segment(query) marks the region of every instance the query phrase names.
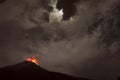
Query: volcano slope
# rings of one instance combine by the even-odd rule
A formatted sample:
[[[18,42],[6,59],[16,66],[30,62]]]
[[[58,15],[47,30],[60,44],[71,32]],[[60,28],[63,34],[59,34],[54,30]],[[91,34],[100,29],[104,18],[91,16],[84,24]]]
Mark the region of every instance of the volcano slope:
[[[55,72],[51,72],[44,69],[32,62],[27,61],[23,61],[23,62],[13,65],[5,67],[0,69],[0,78],[1,78],[0,80],[90,80],[92,79],[80,78],[75,77],[71,76],[68,76],[68,75]]]

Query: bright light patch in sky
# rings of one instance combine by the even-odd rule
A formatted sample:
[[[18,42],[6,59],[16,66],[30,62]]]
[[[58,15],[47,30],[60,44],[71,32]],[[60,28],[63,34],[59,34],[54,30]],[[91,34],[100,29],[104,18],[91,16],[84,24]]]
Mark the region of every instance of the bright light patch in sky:
[[[63,9],[59,10],[56,8],[57,0],[52,0],[50,6],[54,7],[53,8],[53,11],[51,12],[49,17],[50,19],[50,23],[55,22],[60,22],[62,20],[63,16],[64,12],[63,14]]]

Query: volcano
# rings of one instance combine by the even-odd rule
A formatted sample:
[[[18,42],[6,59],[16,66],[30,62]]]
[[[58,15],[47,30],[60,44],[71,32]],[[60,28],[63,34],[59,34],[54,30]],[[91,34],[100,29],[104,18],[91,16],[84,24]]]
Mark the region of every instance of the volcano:
[[[89,80],[91,79],[79,78],[75,77],[64,74],[59,73],[55,72],[51,72],[46,70],[47,69],[44,69],[38,65],[33,62],[26,60],[22,62],[17,64],[8,66],[0,69],[0,80]]]

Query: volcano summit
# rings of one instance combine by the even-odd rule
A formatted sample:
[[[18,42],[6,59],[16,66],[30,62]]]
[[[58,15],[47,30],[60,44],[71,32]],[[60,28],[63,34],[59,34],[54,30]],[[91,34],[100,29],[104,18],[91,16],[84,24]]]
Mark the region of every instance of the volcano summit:
[[[5,67],[0,69],[0,74],[1,80],[91,80],[89,79],[83,78],[79,78],[71,76],[68,76],[68,75],[55,72],[51,72],[46,70],[42,68],[37,64],[34,62],[30,61],[30,59],[35,60],[32,58],[31,58],[27,59],[27,60],[17,64]]]

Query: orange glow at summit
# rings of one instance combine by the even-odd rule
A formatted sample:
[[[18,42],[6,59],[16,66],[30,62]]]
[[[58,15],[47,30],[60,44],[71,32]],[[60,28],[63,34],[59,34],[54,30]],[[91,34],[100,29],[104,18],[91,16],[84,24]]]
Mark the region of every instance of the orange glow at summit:
[[[30,57],[26,59],[29,63],[30,62],[37,64],[35,65],[40,65],[38,64],[38,60],[34,57]]]

